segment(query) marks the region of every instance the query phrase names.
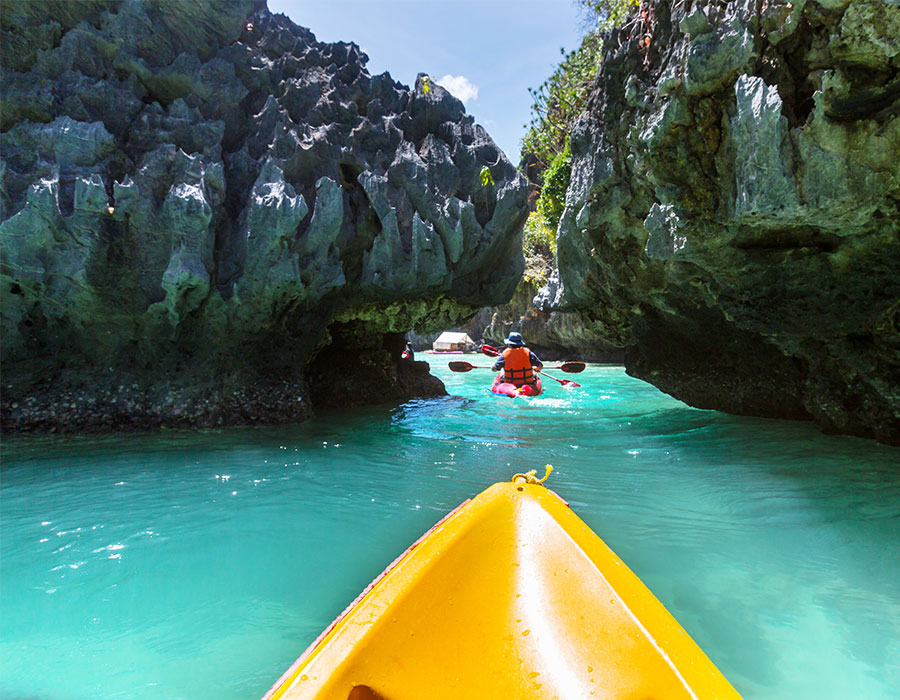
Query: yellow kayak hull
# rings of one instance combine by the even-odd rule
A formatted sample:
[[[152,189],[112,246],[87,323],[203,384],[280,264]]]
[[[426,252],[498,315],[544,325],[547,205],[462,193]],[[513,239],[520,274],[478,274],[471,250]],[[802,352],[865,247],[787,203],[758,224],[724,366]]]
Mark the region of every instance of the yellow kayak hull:
[[[453,511],[406,551],[316,640],[269,691],[263,700],[446,700],[584,699],[661,700],[672,698],[715,698],[721,700],[740,697],[711,661],[639,579],[557,495],[538,484],[497,483]]]

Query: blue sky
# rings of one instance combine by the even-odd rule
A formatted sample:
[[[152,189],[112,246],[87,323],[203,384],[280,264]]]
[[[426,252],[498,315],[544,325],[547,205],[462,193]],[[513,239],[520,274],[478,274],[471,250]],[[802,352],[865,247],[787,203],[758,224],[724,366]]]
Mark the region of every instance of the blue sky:
[[[394,79],[410,86],[419,72],[427,73],[465,102],[466,110],[483,126],[515,165],[518,161],[520,142],[530,116],[528,87],[536,87],[550,75],[561,59],[560,47],[570,50],[579,46],[582,34],[579,10],[574,0],[268,0],[269,10],[286,14],[297,24],[311,28],[319,41],[354,41],[369,55],[368,71],[373,74],[388,71]],[[443,76],[452,76],[455,80],[442,81]]]

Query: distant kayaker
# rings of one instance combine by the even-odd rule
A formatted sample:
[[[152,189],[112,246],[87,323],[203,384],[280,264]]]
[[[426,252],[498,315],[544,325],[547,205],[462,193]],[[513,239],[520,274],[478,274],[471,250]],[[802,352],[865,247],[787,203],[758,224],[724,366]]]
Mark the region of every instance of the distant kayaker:
[[[404,350],[402,351],[401,358],[406,359],[410,361],[414,361],[414,351],[410,343],[407,340]]]
[[[503,381],[518,386],[536,383],[535,369],[540,370],[544,366],[539,358],[527,347],[521,334],[517,332],[511,332],[505,342],[508,347],[492,366],[494,371],[503,370],[504,374]]]

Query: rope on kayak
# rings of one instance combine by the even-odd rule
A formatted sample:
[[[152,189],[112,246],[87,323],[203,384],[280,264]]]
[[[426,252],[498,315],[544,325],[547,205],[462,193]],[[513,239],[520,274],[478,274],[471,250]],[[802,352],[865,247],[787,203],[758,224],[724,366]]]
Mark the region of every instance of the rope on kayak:
[[[552,465],[548,464],[544,466],[546,470],[544,477],[539,480],[536,476],[536,470],[533,469],[526,473],[517,473],[512,478],[512,483],[543,484],[548,478],[553,469]]]

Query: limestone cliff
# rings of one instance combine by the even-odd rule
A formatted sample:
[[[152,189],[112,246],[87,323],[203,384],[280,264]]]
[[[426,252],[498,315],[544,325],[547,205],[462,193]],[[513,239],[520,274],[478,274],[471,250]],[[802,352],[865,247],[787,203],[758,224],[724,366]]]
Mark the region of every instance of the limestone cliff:
[[[22,0],[2,4],[2,148],[0,204],[0,293],[2,297],[2,422],[6,430],[214,424],[301,419],[311,406],[385,400],[416,392],[443,391],[423,365],[397,365],[403,331],[453,325],[483,306],[508,301],[522,273],[521,232],[526,212],[527,184],[458,100],[422,74],[413,89],[365,69],[367,58],[353,43],[318,43],[312,33],[252,0],[30,2]],[[484,166],[496,184],[481,185]]]
[[[706,2],[645,2],[635,19],[608,38],[590,106],[572,133],[573,173],[558,236],[559,286],[544,292],[538,306],[577,311],[610,342],[627,344],[626,369],[692,405],[751,415],[814,419],[825,429],[900,443],[900,6],[896,0],[742,0]]]

